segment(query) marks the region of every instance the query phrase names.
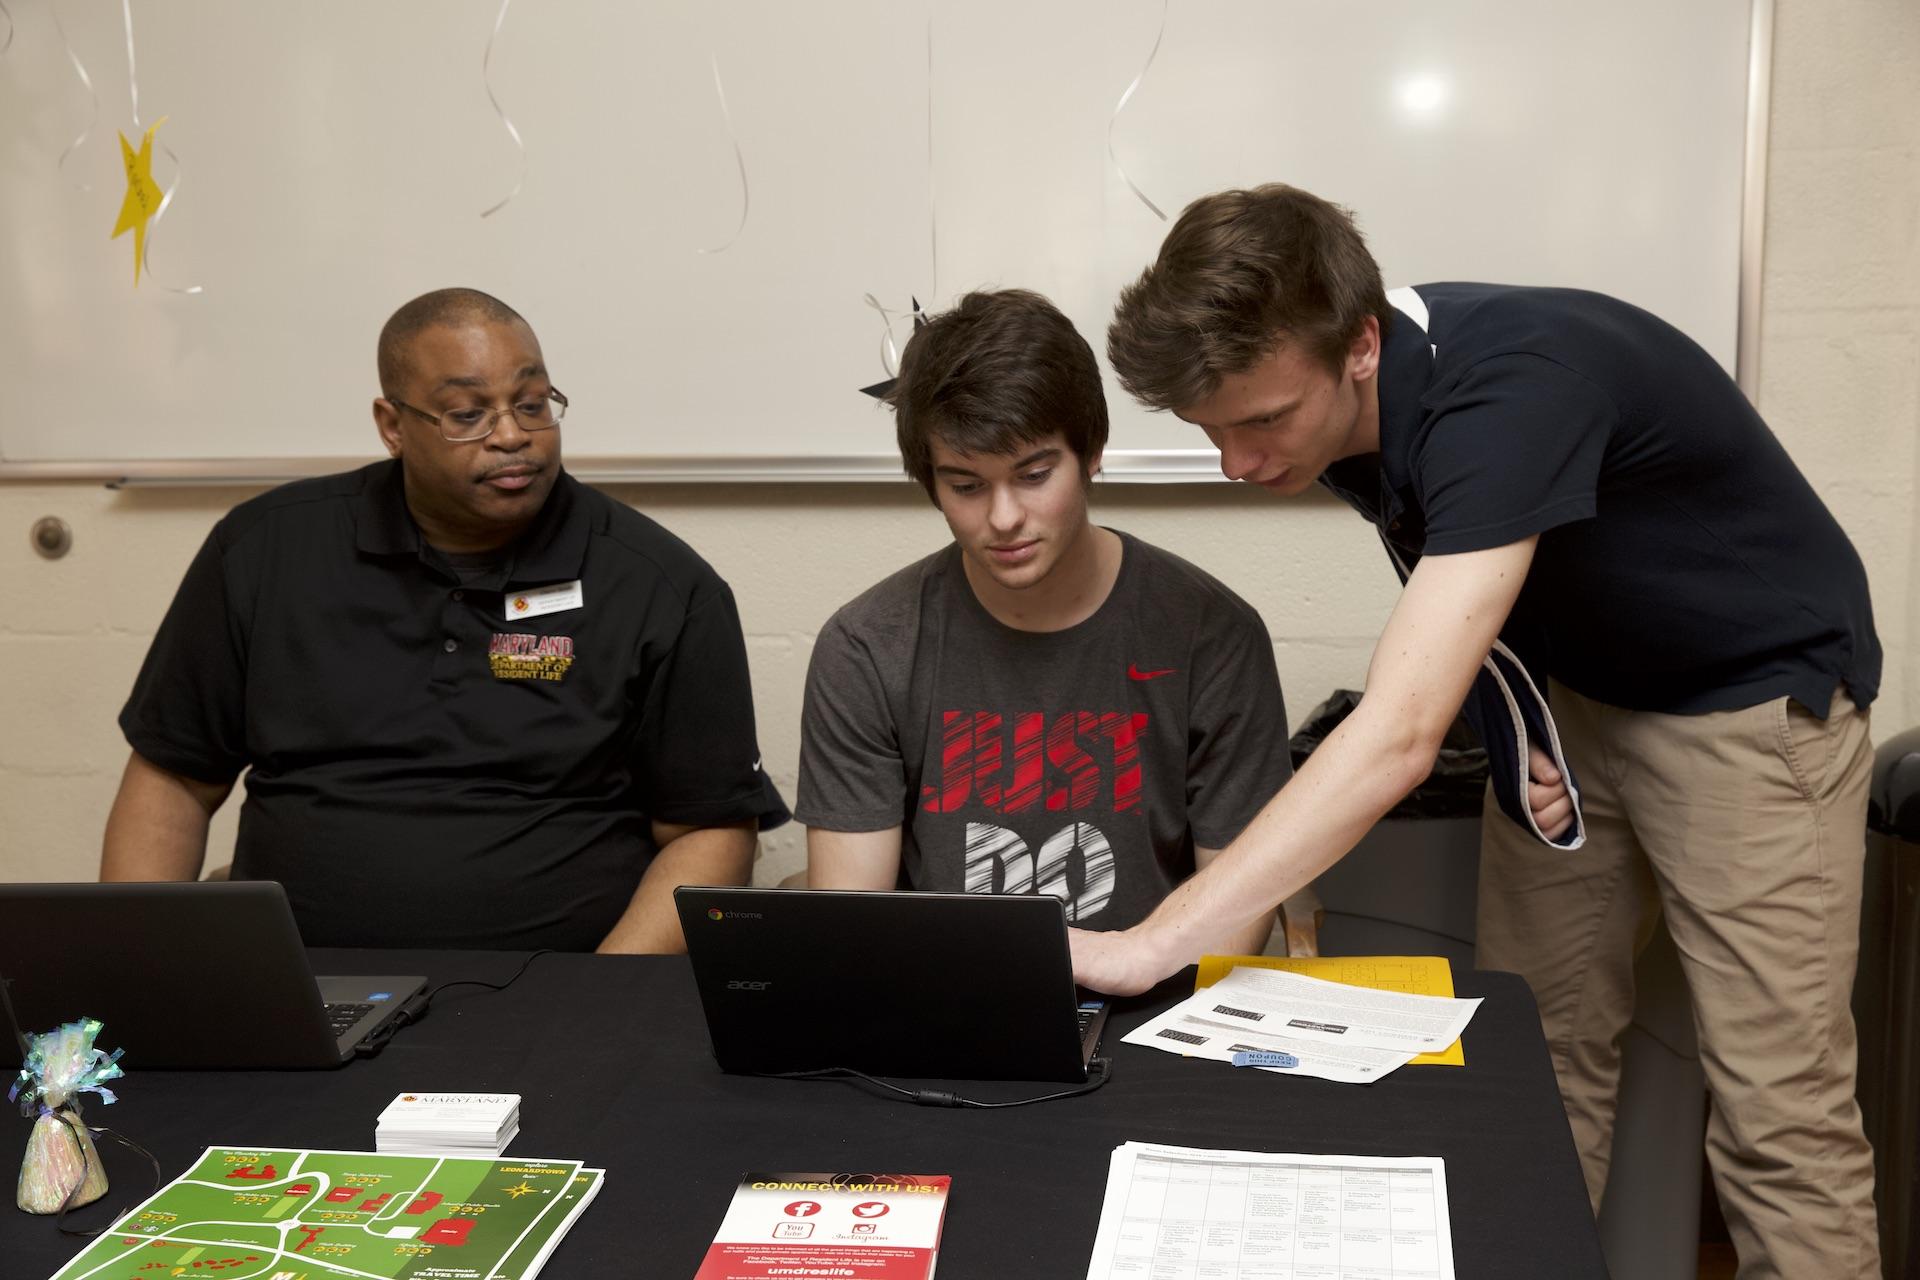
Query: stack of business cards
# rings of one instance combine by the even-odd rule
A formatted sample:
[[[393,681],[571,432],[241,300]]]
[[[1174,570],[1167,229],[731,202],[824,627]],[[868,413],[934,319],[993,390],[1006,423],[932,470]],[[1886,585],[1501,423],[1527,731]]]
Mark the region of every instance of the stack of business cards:
[[[519,1132],[520,1094],[401,1093],[378,1117],[375,1148],[382,1153],[411,1154],[500,1155]]]

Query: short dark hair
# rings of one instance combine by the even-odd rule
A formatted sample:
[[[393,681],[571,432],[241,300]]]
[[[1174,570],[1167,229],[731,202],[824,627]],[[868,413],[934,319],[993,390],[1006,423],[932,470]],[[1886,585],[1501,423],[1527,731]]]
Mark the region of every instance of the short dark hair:
[[[387,320],[380,333],[377,352],[378,374],[383,394],[392,397],[410,374],[408,345],[413,337],[428,328],[443,325],[454,326],[480,322],[501,323],[515,321],[525,324],[524,318],[510,306],[493,296],[472,288],[454,287],[436,290],[416,297],[402,306]]]
[[[1379,269],[1348,210],[1299,189],[1276,183],[1209,194],[1188,206],[1166,238],[1155,261],[1121,295],[1108,335],[1108,356],[1123,386],[1141,403],[1163,410],[1179,410],[1213,395],[1224,376],[1247,371],[1285,341],[1297,341],[1310,356],[1339,376],[1348,349],[1372,314],[1385,332],[1391,317]]]
[[[885,399],[895,410],[897,441],[906,470],[937,502],[932,463],[933,437],[964,454],[1005,454],[1059,432],[1081,460],[1083,472],[1106,446],[1109,424],[1100,371],[1092,349],[1066,316],[1039,294],[1023,289],[971,292],[915,330],[902,358],[898,378]]]

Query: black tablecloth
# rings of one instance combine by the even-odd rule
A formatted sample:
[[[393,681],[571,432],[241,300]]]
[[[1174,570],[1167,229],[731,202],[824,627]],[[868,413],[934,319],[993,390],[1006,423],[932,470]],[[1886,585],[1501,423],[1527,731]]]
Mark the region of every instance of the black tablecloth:
[[[1529,990],[1513,974],[1460,973],[1460,995],[1487,997],[1465,1035],[1466,1067],[1410,1066],[1368,1087],[1245,1071],[1118,1042],[1126,1030],[1191,990],[1191,971],[1115,1011],[1102,1049],[1114,1059],[1113,1082],[1090,1096],[1003,1111],[947,1111],[887,1100],[854,1083],[729,1077],[714,1067],[688,965],[679,958],[544,955],[506,992],[457,987],[438,996],[428,1019],[400,1033],[381,1056],[329,1072],[142,1072],[136,1046],[128,1046],[119,1105],[89,1108],[89,1121],[113,1126],[150,1148],[170,1180],[209,1145],[371,1149],[376,1115],[402,1090],[519,1092],[524,1098],[515,1155],[579,1160],[608,1170],[605,1185],[546,1269],[557,1280],[692,1277],[744,1171],[822,1171],[947,1174],[954,1178],[939,1266],[941,1280],[1084,1277],[1097,1227],[1111,1150],[1126,1140],[1263,1151],[1444,1157],[1458,1276],[1476,1278],[1605,1277],[1599,1244]],[[317,951],[317,973],[426,973],[434,983],[463,978],[505,981],[525,957],[508,953]],[[81,1247],[46,1220],[0,1209],[0,1276],[50,1276]],[[105,1203],[117,1214],[152,1178],[135,1156],[103,1144],[114,1187]],[[22,1120],[0,1144],[0,1175],[11,1189],[28,1130]],[[1001,1099],[1058,1087],[994,1083],[959,1086],[971,1096]],[[110,1211],[97,1206],[73,1217],[96,1226]]]

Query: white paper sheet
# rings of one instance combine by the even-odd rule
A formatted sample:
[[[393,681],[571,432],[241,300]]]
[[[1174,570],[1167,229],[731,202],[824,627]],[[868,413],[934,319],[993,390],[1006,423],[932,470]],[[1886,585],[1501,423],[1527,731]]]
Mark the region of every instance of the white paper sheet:
[[[1239,967],[1195,997],[1213,994],[1213,1004],[1233,1008],[1242,1020],[1259,1019],[1259,1024],[1271,1031],[1334,1043],[1416,1052],[1440,1052],[1457,1039],[1481,1004],[1480,999],[1421,995],[1361,987],[1274,969]]]
[[[1123,1037],[1123,1042],[1158,1048],[1182,1055],[1230,1062],[1237,1051],[1276,1051],[1292,1054],[1297,1060],[1297,1066],[1254,1068],[1279,1074],[1311,1076],[1342,1083],[1369,1084],[1410,1061],[1414,1054],[1327,1044],[1293,1037],[1272,1035],[1199,1017],[1183,1005],[1170,1008]]]
[[[1129,1033],[1122,1040],[1185,1055],[1230,1061],[1235,1051],[1256,1050],[1287,1052],[1300,1060],[1294,1068],[1264,1068],[1282,1074],[1307,1075],[1347,1083],[1368,1083],[1382,1078],[1420,1053],[1443,1050],[1458,1037],[1480,1005],[1480,1000],[1417,995],[1358,987],[1276,970],[1240,967]]]
[[[1187,1280],[1194,1277],[1232,1277],[1244,1280],[1454,1280],[1444,1162],[1436,1157],[1327,1156],[1210,1150],[1128,1142],[1115,1150],[1087,1280]]]

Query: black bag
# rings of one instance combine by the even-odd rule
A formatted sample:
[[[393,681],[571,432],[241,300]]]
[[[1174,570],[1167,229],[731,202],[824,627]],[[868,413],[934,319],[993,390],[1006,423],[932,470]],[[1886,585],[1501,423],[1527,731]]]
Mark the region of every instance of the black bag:
[[[1449,728],[1431,773],[1384,816],[1389,819],[1478,817],[1482,812],[1489,770],[1487,754],[1463,715],[1459,716]],[[1290,753],[1296,770],[1330,733],[1355,709],[1362,695],[1352,690],[1336,690],[1310,713],[1289,740]]]

